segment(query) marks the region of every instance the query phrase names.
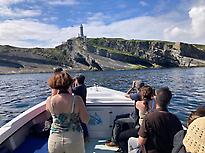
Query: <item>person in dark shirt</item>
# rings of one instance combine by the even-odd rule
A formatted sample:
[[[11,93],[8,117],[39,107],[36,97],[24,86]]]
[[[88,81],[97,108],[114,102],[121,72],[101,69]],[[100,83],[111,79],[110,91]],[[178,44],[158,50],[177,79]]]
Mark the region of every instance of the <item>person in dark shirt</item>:
[[[177,117],[177,116],[169,112],[167,108],[169,104],[172,97],[172,94],[168,87],[163,87],[165,88],[162,88],[157,91],[156,100],[156,110],[147,114],[144,119],[138,133],[139,137],[137,140],[138,145],[142,151],[144,153],[170,153],[172,152],[174,135],[179,131],[183,129],[181,123]]]
[[[79,75],[77,76],[76,76],[74,84],[74,88],[72,90],[73,94],[76,95],[80,96],[82,98],[85,105],[86,107],[86,100],[87,92],[87,88],[85,84],[84,85],[85,77],[84,75]],[[86,142],[88,139],[89,134],[88,136],[88,130],[86,124],[85,124],[82,122],[81,121],[81,125],[83,129],[84,139]]]
[[[79,95],[83,100],[85,105],[86,105],[86,100],[87,92],[87,88],[85,84],[84,85],[85,77],[84,75],[78,75],[75,79],[75,87],[72,89],[74,90],[72,90],[75,95]]]

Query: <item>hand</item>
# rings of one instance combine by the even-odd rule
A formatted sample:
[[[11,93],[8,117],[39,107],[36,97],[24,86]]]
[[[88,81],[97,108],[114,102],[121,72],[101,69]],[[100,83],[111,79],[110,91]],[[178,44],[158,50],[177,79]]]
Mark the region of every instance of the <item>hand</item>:
[[[132,84],[132,88],[136,87],[135,86],[135,81],[133,81]]]

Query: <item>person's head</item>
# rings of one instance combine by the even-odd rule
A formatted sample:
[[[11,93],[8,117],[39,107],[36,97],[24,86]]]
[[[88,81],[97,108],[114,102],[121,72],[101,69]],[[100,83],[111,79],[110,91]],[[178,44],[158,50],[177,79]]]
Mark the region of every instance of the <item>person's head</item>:
[[[151,100],[152,98],[153,93],[152,95],[153,91],[153,90],[151,86],[146,85],[140,88],[140,95],[143,101],[144,100]]]
[[[196,119],[200,117],[204,117],[205,115],[205,107],[204,106],[200,106],[195,110],[197,111],[192,111],[188,118],[187,122],[187,126],[188,126]]]
[[[48,80],[48,84],[52,89],[65,90],[67,89],[72,85],[73,81],[72,77],[67,73],[63,71],[61,72],[60,72],[55,75],[51,76]]]
[[[59,73],[63,71],[63,68],[59,67],[56,68],[55,67],[53,73],[55,74]]]
[[[79,85],[80,84],[84,84],[85,76],[81,74],[75,77],[75,78]]]
[[[137,90],[141,90],[139,89],[142,88],[145,84],[140,80],[135,80],[134,82],[134,86]]]
[[[167,107],[169,104],[172,97],[172,93],[169,89],[168,87],[164,87],[160,88],[158,91],[157,89],[156,96],[156,101],[159,107],[162,108],[167,108]]]

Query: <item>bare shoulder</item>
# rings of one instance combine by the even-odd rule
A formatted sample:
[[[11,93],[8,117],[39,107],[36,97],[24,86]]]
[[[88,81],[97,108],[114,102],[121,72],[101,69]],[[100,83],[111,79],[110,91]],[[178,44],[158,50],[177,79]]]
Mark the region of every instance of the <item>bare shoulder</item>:
[[[75,100],[80,103],[82,102],[82,98],[80,96],[76,95],[75,96]]]

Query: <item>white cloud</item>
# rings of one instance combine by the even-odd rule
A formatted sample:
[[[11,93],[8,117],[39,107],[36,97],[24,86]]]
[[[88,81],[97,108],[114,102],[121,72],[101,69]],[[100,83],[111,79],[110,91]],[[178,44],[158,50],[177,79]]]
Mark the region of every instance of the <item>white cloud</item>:
[[[5,17],[3,18],[12,17],[12,18],[19,17],[29,17],[38,16],[42,14],[41,10],[37,9],[21,9],[16,6],[12,8],[10,5],[24,2],[28,2],[31,0],[0,0],[0,17]]]
[[[53,47],[60,44],[61,42],[66,40],[77,35],[78,29],[74,27],[71,27],[59,29],[59,28],[53,25],[50,25],[29,20],[8,20],[1,23],[0,24],[0,41],[1,45],[6,44],[23,47]]]
[[[74,5],[78,3],[76,0],[48,0],[50,1],[45,1],[52,5]]]
[[[105,15],[101,12],[96,12],[98,13],[92,14],[87,18],[87,22],[89,23],[96,24],[102,24],[105,22],[103,21],[109,18],[109,17]]]
[[[148,3],[144,1],[141,1],[138,3],[142,6],[147,6],[148,4]]]
[[[46,24],[35,21],[25,20],[10,20],[0,23],[0,40],[1,44],[7,44],[20,46],[25,45],[24,47],[36,47],[34,46],[43,47],[53,47],[70,38],[76,36],[79,32],[79,26],[70,27],[64,28],[58,28],[57,26],[51,25]],[[140,17],[131,19],[117,22],[107,25],[103,23],[95,22],[91,22],[84,24],[85,34],[91,37],[121,37],[129,39],[160,39],[163,34],[163,31],[159,30],[159,26],[162,28],[166,27],[171,24],[169,22],[165,23],[161,22],[160,18],[148,17]],[[32,43],[31,40],[34,40],[35,43]],[[40,42],[37,46],[36,42]]]
[[[0,7],[0,16],[7,17],[30,17],[37,16],[41,15],[41,11],[39,10],[35,10],[29,9],[31,10],[21,9],[12,9],[6,6],[2,6],[4,7]]]
[[[91,37],[122,37],[128,39],[161,39],[163,34],[163,31],[158,29],[160,28],[164,28],[173,23],[168,22],[170,21],[165,22],[161,22],[163,18],[159,17],[155,17],[145,16],[143,17],[138,17],[121,21],[115,22],[109,25],[103,24],[97,25],[94,23],[87,23],[85,26],[85,34],[86,34]]]
[[[0,0],[0,6],[2,6],[14,4],[26,1],[27,0]]]
[[[186,23],[185,21],[183,24],[170,27],[168,27],[164,30],[165,34],[165,38],[180,41],[184,41],[192,43],[201,43],[205,44],[205,36],[204,38],[205,32],[205,28],[204,30],[205,24],[205,5],[201,5],[199,6],[192,7],[190,11],[189,12],[189,18]]]
[[[183,20],[179,20],[179,13],[171,13],[159,16],[145,16],[128,19],[114,22],[110,24],[106,24],[105,20],[110,18],[99,12],[87,18],[87,22],[83,24],[84,26],[84,33],[89,37],[121,37],[127,39],[140,39],[159,40],[180,41],[192,43],[201,43],[205,44],[205,28],[205,5],[199,5],[191,8],[189,12],[187,12],[187,18]],[[79,32],[79,25],[74,26],[72,27],[60,28],[55,25],[51,25],[31,20],[8,20],[0,23],[0,44],[8,44],[16,46],[27,47],[53,47],[70,38],[76,36]]]
[[[190,10],[189,15],[192,21],[191,26],[193,31],[195,35],[195,37],[200,37],[205,35],[205,27],[204,29],[205,25],[205,5],[203,6],[195,7]]]

